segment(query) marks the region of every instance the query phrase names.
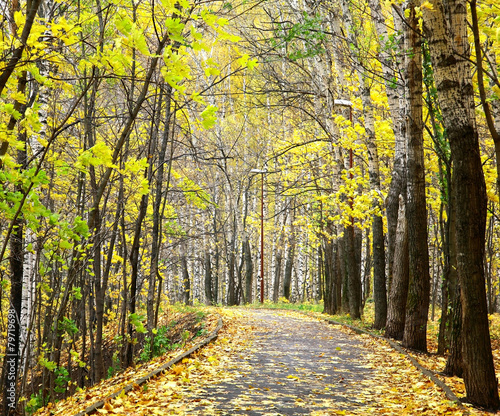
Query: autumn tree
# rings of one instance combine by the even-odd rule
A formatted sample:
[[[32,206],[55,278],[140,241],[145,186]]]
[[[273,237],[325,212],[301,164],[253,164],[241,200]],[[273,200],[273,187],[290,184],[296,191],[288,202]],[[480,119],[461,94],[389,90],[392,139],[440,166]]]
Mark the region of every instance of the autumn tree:
[[[409,10],[409,16],[405,33],[405,47],[409,51],[406,62],[407,102],[407,136],[408,140],[407,177],[407,191],[406,212],[408,224],[409,276],[408,298],[406,306],[406,314],[403,344],[408,347],[427,352],[427,339],[426,334],[428,315],[430,287],[426,202],[425,189],[423,140],[422,95],[422,66],[421,37],[418,27],[418,21],[415,10],[416,4],[411,2],[408,4]]]
[[[429,49],[434,70],[438,99],[443,115],[443,121],[450,141],[455,189],[457,269],[461,292],[462,312],[462,345],[464,369],[464,379],[468,400],[477,405],[490,408],[499,408],[499,403],[497,381],[495,376],[488,324],[483,261],[485,238],[486,195],[484,178],[479,150],[478,135],[474,111],[474,99],[470,65],[466,58],[469,54],[467,40],[467,4],[462,1],[451,1],[447,2],[435,1],[432,9],[424,8],[423,12],[425,33],[429,40]]]

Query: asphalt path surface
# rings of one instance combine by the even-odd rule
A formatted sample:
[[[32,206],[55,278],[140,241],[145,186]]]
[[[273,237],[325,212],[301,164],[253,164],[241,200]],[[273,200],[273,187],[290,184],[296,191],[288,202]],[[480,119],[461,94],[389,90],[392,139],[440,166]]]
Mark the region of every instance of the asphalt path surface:
[[[367,351],[361,342],[327,323],[316,319],[291,315],[284,312],[265,310],[248,310],[243,313],[248,314],[253,326],[253,342],[248,354],[235,357],[229,369],[235,380],[205,386],[204,391],[197,399],[210,400],[213,406],[209,414],[230,415],[328,415],[357,413],[371,403],[358,399],[359,384],[368,382],[372,371],[366,364]],[[193,408],[193,414],[203,414],[203,407]]]

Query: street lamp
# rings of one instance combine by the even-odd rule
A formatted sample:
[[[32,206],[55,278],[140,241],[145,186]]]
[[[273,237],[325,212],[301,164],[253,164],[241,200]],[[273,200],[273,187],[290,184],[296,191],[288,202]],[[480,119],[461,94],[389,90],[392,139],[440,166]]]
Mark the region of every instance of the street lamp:
[[[260,269],[261,285],[260,290],[260,300],[262,304],[264,301],[264,220],[263,222],[264,216],[264,201],[263,196],[264,196],[263,192],[264,188],[264,174],[268,172],[267,169],[253,169],[249,172],[262,175],[261,180],[261,221],[260,252],[260,257],[261,262]]]

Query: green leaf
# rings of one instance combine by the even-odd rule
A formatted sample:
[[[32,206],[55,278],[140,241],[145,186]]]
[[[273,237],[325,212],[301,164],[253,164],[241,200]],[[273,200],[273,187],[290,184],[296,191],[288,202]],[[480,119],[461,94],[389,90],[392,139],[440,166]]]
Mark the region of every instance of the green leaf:
[[[118,30],[123,34],[128,36],[131,32],[133,28],[133,23],[129,18],[122,16],[117,16],[115,19],[115,25]]]
[[[42,357],[41,357],[38,362],[41,366],[46,368],[50,371],[54,371],[57,367],[57,365],[55,362],[47,360],[46,358]]]
[[[218,107],[211,105],[210,105],[206,107],[206,108],[201,114],[202,122],[201,120],[202,126],[206,129],[210,129],[214,127],[217,120],[216,113],[218,109]]]

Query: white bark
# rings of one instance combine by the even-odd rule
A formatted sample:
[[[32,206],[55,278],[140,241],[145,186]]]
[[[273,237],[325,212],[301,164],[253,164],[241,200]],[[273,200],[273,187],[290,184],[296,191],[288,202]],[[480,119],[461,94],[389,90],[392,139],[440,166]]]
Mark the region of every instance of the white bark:
[[[32,320],[33,308],[35,298],[36,278],[37,274],[36,253],[38,249],[38,239],[33,231],[28,224],[25,234],[25,252],[23,268],[22,301],[21,311],[20,346],[20,350],[23,354],[23,365],[27,365],[28,359],[32,354],[32,344],[34,341],[29,330],[30,324]],[[39,88],[37,101],[39,105],[38,115],[41,127],[37,134],[35,133],[28,136],[29,157],[32,157],[35,164],[39,163],[44,147],[42,143],[46,142],[48,134],[48,124],[51,90],[46,84],[40,84]],[[48,79],[50,74],[51,66],[49,62],[43,59],[38,62],[39,73],[42,77]],[[48,1],[41,5],[39,12],[44,18],[51,19],[48,15],[48,11],[52,10],[54,5],[53,1]],[[47,29],[44,33],[42,41],[49,41],[52,35],[51,30]],[[33,95],[37,92],[35,88]]]

